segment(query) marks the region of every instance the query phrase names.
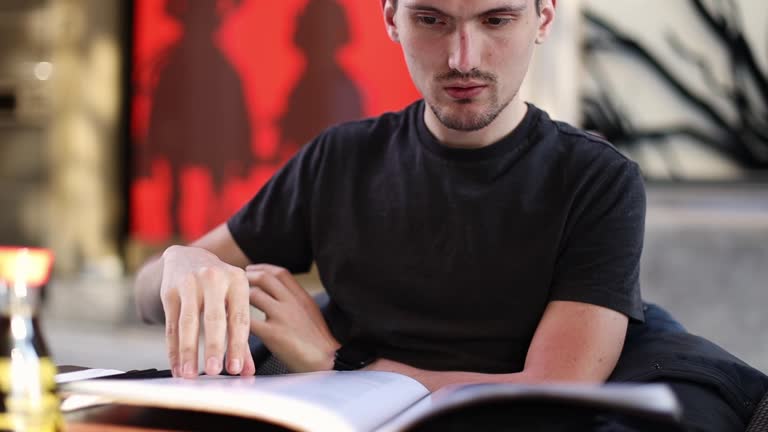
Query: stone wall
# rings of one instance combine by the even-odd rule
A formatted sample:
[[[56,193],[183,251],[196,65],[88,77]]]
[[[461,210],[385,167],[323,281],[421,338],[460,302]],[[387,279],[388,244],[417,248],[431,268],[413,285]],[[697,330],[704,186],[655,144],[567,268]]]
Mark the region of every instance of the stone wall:
[[[42,37],[40,15],[44,8],[44,1],[4,1],[0,6],[0,210],[0,244],[25,244],[40,245],[46,241],[43,234],[48,218],[47,193],[48,170],[47,151],[47,122],[50,112],[50,93],[48,47]]]
[[[120,190],[119,132],[120,122],[120,76],[121,62],[120,43],[122,0],[40,0],[36,1],[3,2],[0,6],[0,206],[0,243],[50,246],[57,254],[57,272],[70,273],[85,269],[112,276],[121,272],[118,243],[123,201]]]

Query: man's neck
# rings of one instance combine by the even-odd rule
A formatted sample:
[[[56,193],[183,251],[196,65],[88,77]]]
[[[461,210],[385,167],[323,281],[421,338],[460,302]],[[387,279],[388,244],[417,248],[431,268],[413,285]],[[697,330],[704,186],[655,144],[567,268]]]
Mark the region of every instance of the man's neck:
[[[520,98],[515,98],[489,125],[482,129],[470,132],[453,130],[448,128],[437,118],[432,110],[427,106],[424,111],[424,118],[426,126],[442,145],[455,148],[481,148],[492,144],[502,139],[514,130],[522,121],[526,114],[528,107]]]

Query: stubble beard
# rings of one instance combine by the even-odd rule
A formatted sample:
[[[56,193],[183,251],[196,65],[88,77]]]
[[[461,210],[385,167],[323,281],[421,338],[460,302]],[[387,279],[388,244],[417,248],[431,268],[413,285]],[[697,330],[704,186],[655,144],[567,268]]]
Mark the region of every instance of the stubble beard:
[[[490,98],[489,105],[479,113],[469,112],[458,114],[452,114],[442,107],[434,103],[428,102],[430,108],[436,117],[446,128],[457,131],[466,132],[472,132],[480,130],[491,124],[512,101],[518,94],[517,90],[510,98],[499,104],[498,94],[494,91]],[[448,103],[459,105],[469,105],[476,102],[474,99],[461,99],[451,101]]]

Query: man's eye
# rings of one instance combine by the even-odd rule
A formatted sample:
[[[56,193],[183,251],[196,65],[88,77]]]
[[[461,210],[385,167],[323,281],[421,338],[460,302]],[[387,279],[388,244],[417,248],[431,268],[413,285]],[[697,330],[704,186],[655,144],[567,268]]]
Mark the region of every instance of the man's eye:
[[[432,26],[436,25],[440,23],[440,20],[435,16],[425,15],[421,15],[416,17],[416,20],[420,23],[425,25]]]
[[[510,22],[512,18],[494,17],[489,17],[485,20],[486,24],[487,24],[493,27],[500,27]]]

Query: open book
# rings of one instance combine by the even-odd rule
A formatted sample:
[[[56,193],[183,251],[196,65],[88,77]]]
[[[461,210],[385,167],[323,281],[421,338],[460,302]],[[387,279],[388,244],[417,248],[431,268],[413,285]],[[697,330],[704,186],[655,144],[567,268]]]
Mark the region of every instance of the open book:
[[[433,393],[411,378],[391,372],[352,371],[348,372],[325,372],[251,377],[203,376],[196,379],[168,378],[132,380],[100,379],[65,383],[61,388],[64,394],[99,396],[115,403],[208,412],[250,418],[300,431],[330,431],[334,432],[357,431],[415,431],[426,422],[448,415],[482,408],[549,403],[586,410],[596,409],[643,418],[673,422],[679,417],[680,409],[674,395],[666,386],[658,384],[636,385],[612,384],[601,385],[548,385],[478,384],[447,387]]]

